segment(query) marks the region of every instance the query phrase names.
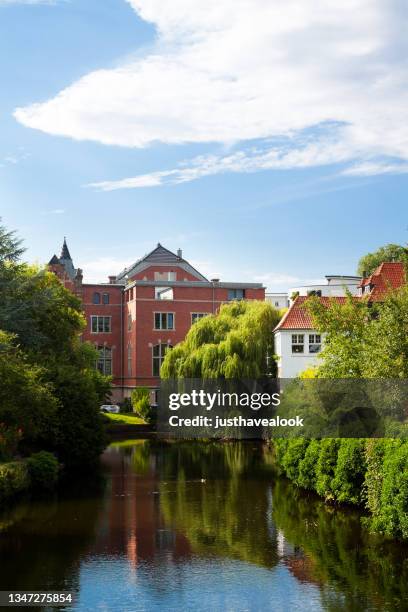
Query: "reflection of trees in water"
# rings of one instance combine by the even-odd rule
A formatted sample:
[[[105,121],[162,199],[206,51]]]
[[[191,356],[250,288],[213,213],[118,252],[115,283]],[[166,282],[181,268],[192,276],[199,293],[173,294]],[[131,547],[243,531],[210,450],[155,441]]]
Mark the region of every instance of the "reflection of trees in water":
[[[184,533],[188,538],[195,553],[240,559],[266,567],[273,567],[277,561],[275,535],[268,522],[268,510],[270,503],[268,492],[268,482],[262,478],[262,447],[238,442],[233,444],[211,443],[194,443],[173,444],[155,449],[159,456],[164,453],[165,461],[157,461],[161,472],[160,501],[165,523]],[[172,486],[168,485],[167,479],[173,479]]]
[[[79,559],[94,538],[98,515],[101,511],[100,500],[105,482],[99,473],[91,473],[93,475],[75,483],[62,484],[62,493],[59,501],[54,497],[41,500],[21,502],[3,513],[0,518],[0,556],[1,560],[0,585],[1,590],[78,590]]]
[[[324,503],[313,495],[304,493],[283,479],[277,479],[273,486],[273,519],[278,529],[283,532],[286,541],[295,546],[300,546],[311,561],[310,570],[312,580],[323,585],[334,587],[334,591],[322,587],[322,602],[325,610],[404,610],[408,599],[408,579],[407,548],[371,535],[361,528],[360,514],[354,510],[337,509]]]

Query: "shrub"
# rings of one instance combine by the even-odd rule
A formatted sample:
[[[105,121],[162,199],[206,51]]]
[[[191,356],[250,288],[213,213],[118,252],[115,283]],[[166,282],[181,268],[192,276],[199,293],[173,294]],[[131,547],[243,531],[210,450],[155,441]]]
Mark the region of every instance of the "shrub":
[[[376,512],[371,522],[371,528],[385,535],[392,536],[399,538],[408,538],[408,443],[405,441],[393,441],[386,445],[384,454],[382,490],[381,491],[380,503],[376,508]]]
[[[320,440],[312,440],[307,448],[304,458],[299,462],[299,472],[297,481],[300,486],[307,489],[316,490],[316,475],[317,465],[320,453]]]
[[[122,402],[119,403],[120,409],[120,413],[125,414],[131,413],[133,410],[131,398],[127,397],[125,398],[124,398]]]
[[[42,489],[51,489],[56,483],[58,479],[59,467],[58,461],[54,455],[46,451],[40,451],[40,452],[33,454],[27,461],[28,470],[31,480],[33,486]]]
[[[0,464],[0,500],[13,496],[29,488],[30,484],[30,478],[27,463],[22,461],[16,461],[7,463]]]
[[[321,441],[320,446],[320,452],[316,469],[316,492],[327,500],[334,499],[334,496],[332,486],[332,481],[334,476],[334,472],[337,461],[338,450],[340,441],[338,439],[328,438]]]
[[[302,438],[299,438],[291,440],[283,457],[282,464],[285,473],[288,478],[298,483],[299,465],[304,457],[310,441]]]
[[[132,392],[131,397],[133,409],[136,415],[143,419],[146,423],[151,423],[153,419],[153,413],[152,409],[150,405],[150,393],[148,388],[144,387],[135,388]]]
[[[363,500],[363,485],[366,468],[365,449],[365,439],[341,439],[332,485],[333,491],[337,500],[341,502],[356,504],[361,504]]]
[[[22,430],[15,426],[8,426],[3,423],[0,423],[0,461],[9,461],[15,455],[17,451],[18,445],[22,437]]]

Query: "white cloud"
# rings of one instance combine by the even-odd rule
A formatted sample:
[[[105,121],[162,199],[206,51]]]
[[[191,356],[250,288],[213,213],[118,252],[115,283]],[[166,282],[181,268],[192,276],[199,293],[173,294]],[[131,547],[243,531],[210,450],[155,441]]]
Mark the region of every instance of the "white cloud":
[[[334,162],[377,163],[379,158],[391,158],[402,163],[408,160],[408,130],[407,9],[399,0],[345,0],[337,3],[324,0],[209,0],[193,3],[189,0],[127,0],[139,17],[153,24],[158,32],[155,46],[143,57],[128,61],[118,67],[91,72],[47,101],[16,109],[15,116],[22,124],[51,134],[127,147],[146,147],[158,141],[169,144],[194,143],[241,143],[239,151],[232,155],[204,157],[177,168],[114,181],[104,181],[97,184],[99,189],[134,188],[181,182],[220,172],[315,166]],[[260,154],[248,149],[248,140],[266,141]],[[304,142],[306,130],[310,138],[316,129],[315,139]]]
[[[343,175],[354,176],[370,176],[382,174],[403,174],[408,173],[408,163],[366,162],[364,163],[357,164],[348,168],[343,171]]]
[[[80,266],[84,273],[84,282],[91,283],[108,282],[108,275],[116,275],[132,263],[127,260],[119,259],[111,257],[99,257],[99,258],[83,262]]]

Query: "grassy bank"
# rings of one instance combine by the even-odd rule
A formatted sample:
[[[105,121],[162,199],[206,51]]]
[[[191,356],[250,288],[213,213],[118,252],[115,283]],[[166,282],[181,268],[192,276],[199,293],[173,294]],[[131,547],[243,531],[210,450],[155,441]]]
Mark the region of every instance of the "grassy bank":
[[[394,538],[408,540],[408,441],[391,439],[339,439],[307,440],[299,438],[290,440],[284,439],[277,439],[273,441],[277,466],[279,471],[300,487],[313,491],[329,502],[348,503],[368,510],[369,516],[365,521],[370,530]]]

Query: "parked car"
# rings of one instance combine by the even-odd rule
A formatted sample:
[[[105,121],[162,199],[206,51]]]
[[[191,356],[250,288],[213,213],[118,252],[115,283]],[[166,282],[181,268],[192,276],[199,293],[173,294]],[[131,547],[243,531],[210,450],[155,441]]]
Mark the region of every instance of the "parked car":
[[[102,405],[100,408],[101,412],[107,413],[118,414],[120,411],[120,407],[117,405]]]

